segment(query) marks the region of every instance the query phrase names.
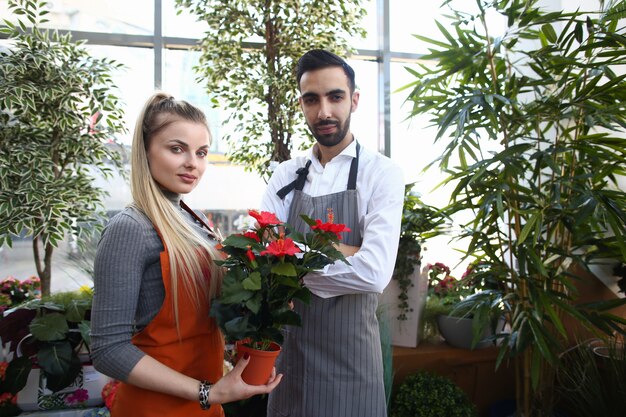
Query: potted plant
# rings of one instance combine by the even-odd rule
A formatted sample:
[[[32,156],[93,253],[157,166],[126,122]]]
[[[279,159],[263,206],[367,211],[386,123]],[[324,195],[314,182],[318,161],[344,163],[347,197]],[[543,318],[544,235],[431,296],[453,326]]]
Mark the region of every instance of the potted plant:
[[[397,346],[415,347],[419,341],[423,307],[426,299],[427,285],[427,277],[422,275],[420,270],[422,253],[425,249],[424,244],[427,240],[443,233],[447,230],[446,217],[441,211],[422,202],[418,194],[413,191],[414,183],[405,185],[405,190],[399,244],[392,279],[383,294],[383,305],[389,306],[392,336],[392,343]]]
[[[40,299],[30,300],[9,311],[7,315],[0,321],[0,334],[3,340],[12,340],[7,348],[12,359],[7,363],[15,376],[13,389],[18,391],[17,406],[25,410],[71,408],[88,404],[93,405],[100,403],[99,395],[101,388],[108,379],[91,368],[85,371],[85,367],[89,367],[89,315],[91,306],[92,294],[90,289],[85,288],[78,291],[59,293]],[[89,372],[90,377],[85,379],[85,372]]]
[[[394,396],[391,406],[390,417],[403,417],[426,416],[438,417],[442,416],[451,417],[477,417],[478,413],[475,407],[469,400],[466,394],[448,378],[427,372],[419,372],[408,377],[399,387],[397,392]]]
[[[242,234],[231,235],[222,242],[221,249],[227,256],[220,264],[226,268],[220,296],[212,302],[211,312],[228,340],[236,342],[238,356],[244,351],[250,353],[252,359],[242,376],[249,383],[262,384],[267,381],[283,340],[282,330],[286,325],[301,325],[301,318],[292,308],[292,300],[299,300],[307,303],[310,299],[310,291],[303,285],[302,278],[306,273],[320,269],[338,260],[346,261],[335,246],[339,241],[341,232],[349,230],[344,224],[334,224],[331,212],[327,223],[302,215],[303,220],[311,227],[311,231],[305,234],[289,230],[289,225],[280,221],[273,213],[250,210],[249,214],[256,219],[257,227]],[[271,361],[258,375],[254,376],[258,356],[270,357]]]
[[[41,282],[39,278],[35,276],[30,277],[25,280],[19,280],[14,277],[10,276],[0,282],[0,314],[27,301],[41,297]]]
[[[622,299],[590,304],[577,303],[576,280],[571,267],[575,264],[585,266],[589,256],[598,256],[609,242],[623,257],[626,253],[626,194],[617,181],[626,165],[626,142],[623,137],[626,120],[626,75],[618,75],[626,62],[625,34],[623,3],[601,2],[599,10],[569,12],[540,10],[537,0],[514,0],[503,2],[476,0],[475,12],[450,11],[451,24],[438,24],[443,41],[415,35],[431,47],[421,61],[433,63],[412,71],[416,80],[407,86],[413,115],[428,114],[439,129],[435,139],[448,141],[438,165],[449,176],[443,181],[453,187],[447,212],[456,219],[464,216],[462,233],[457,237],[469,240],[467,256],[480,256],[502,269],[503,289],[509,307],[505,313],[512,329],[502,339],[498,364],[508,357],[516,363],[518,412],[528,417],[550,414],[555,371],[569,337],[563,318],[567,316],[596,332],[623,332],[624,319],[610,313],[611,308],[626,302]],[[502,25],[504,30],[495,37],[493,23]],[[502,17],[496,21],[486,16]]]
[[[493,344],[496,334],[504,328],[503,310],[503,294],[494,275],[484,263],[477,263],[469,266],[460,280],[450,275],[450,268],[442,263],[428,264],[426,268],[429,278],[429,288],[425,311],[426,325],[431,337],[435,326],[446,341],[453,346],[466,349],[482,348]]]
[[[564,365],[557,370],[557,382],[556,386],[558,397],[557,404],[572,417],[595,416],[615,417],[622,416],[626,407],[626,398],[623,394],[626,389],[626,350],[623,343],[614,338],[607,341],[599,339],[591,339],[578,343],[561,354],[561,359]]]
[[[106,192],[97,186],[94,180],[99,174],[105,179],[110,177],[114,169],[122,170],[123,166],[117,134],[124,133],[123,114],[110,73],[122,66],[109,59],[92,58],[81,42],[72,42],[70,34],[62,35],[44,28],[49,11],[44,0],[10,0],[6,2],[10,16],[15,17],[14,21],[2,19],[0,32],[8,36],[8,48],[0,52],[0,191],[0,246],[11,246],[13,237],[23,235],[32,237],[33,256],[43,295],[50,295],[54,249],[71,233],[79,242],[102,229],[103,203]]]
[[[407,293],[414,284],[412,277],[421,264],[422,245],[428,239],[442,234],[445,230],[445,215],[439,210],[423,203],[417,194],[412,191],[415,184],[411,183],[405,186],[405,191],[401,224],[401,229],[397,255],[392,278],[398,285],[400,292],[397,297],[399,301],[397,319],[403,321],[407,319],[407,314],[413,311],[409,302]]]

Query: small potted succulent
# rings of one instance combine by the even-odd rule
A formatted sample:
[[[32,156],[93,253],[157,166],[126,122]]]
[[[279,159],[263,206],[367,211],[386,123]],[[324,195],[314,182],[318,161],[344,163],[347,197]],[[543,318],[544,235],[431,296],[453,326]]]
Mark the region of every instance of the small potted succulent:
[[[317,270],[338,260],[346,261],[335,245],[341,240],[341,233],[350,231],[345,225],[333,223],[333,217],[330,211],[327,221],[314,220],[302,214],[302,218],[310,227],[311,231],[305,234],[293,231],[272,213],[250,210],[249,215],[256,219],[257,226],[251,230],[227,237],[220,245],[227,258],[219,262],[226,270],[219,297],[212,301],[211,314],[216,320],[228,341],[236,343],[238,356],[247,351],[252,358],[242,377],[247,383],[262,384],[267,381],[283,340],[282,328],[288,325],[301,326],[301,318],[292,308],[292,300],[299,300],[306,303],[310,300],[310,291],[304,286],[302,278],[309,272]],[[255,377],[257,356],[268,357],[270,361]]]

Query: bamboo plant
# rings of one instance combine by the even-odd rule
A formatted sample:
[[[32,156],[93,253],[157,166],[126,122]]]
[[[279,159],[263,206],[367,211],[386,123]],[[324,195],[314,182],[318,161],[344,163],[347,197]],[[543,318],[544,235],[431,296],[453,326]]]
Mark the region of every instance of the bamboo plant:
[[[435,164],[448,174],[443,184],[454,187],[446,212],[458,219],[462,212],[466,215],[459,238],[469,242],[465,258],[476,257],[503,271],[504,303],[511,332],[500,336],[502,341],[497,365],[512,358],[516,367],[518,415],[530,416],[551,415],[554,375],[560,352],[572,341],[563,319],[568,316],[597,334],[623,333],[625,321],[609,311],[624,300],[582,305],[578,302],[572,265],[588,266],[591,258],[608,254],[626,260],[626,194],[619,184],[626,168],[626,75],[620,74],[626,61],[626,30],[623,22],[625,2],[602,4],[594,11],[543,11],[534,0],[475,1],[476,13],[465,13],[451,8],[449,24],[437,23],[444,41],[414,35],[431,47],[419,69],[406,68],[416,77],[406,88],[413,115],[428,114],[438,129],[435,141],[446,141],[447,147]],[[493,13],[505,21],[505,31],[496,38],[487,16]]]

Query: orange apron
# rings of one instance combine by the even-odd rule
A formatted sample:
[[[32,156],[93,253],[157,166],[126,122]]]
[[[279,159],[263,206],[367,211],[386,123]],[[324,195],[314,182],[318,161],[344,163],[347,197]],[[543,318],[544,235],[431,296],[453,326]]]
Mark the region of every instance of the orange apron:
[[[181,283],[178,287],[178,299],[180,339],[176,329],[171,291],[169,259],[166,246],[160,254],[161,269],[165,290],[164,303],[155,318],[141,331],[133,336],[132,341],[134,345],[153,358],[178,372],[199,380],[207,380],[214,384],[223,374],[224,343],[214,319],[209,317],[209,304],[207,300],[201,300],[201,308],[197,309],[195,304]],[[118,388],[111,412],[111,417],[174,417],[178,416],[193,417],[224,417],[222,406],[214,403],[209,410],[201,410],[198,400],[192,401],[173,396],[144,389],[122,382]]]

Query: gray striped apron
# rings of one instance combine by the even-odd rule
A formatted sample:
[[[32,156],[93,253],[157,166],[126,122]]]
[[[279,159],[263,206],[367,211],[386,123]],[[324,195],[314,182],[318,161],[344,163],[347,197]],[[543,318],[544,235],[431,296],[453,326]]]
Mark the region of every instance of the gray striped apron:
[[[378,322],[376,316],[379,295],[373,293],[363,293],[324,298],[313,295],[310,305],[296,302],[294,308],[302,316],[302,327],[290,326],[286,329],[283,349],[276,363],[277,371],[284,374],[283,382],[269,395],[268,417],[383,417],[387,416],[383,377],[383,366]],[[362,242],[359,224],[356,184],[360,148],[357,142],[357,155],[352,161],[347,190],[323,196],[313,197],[302,192],[310,163],[298,170],[298,179],[284,189],[282,198],[293,189],[294,194],[290,209],[288,222],[296,231],[307,232],[309,227],[298,215],[303,214],[325,221],[328,208],[332,208],[336,223],[346,224],[352,231],[342,234],[342,243],[359,247]]]

